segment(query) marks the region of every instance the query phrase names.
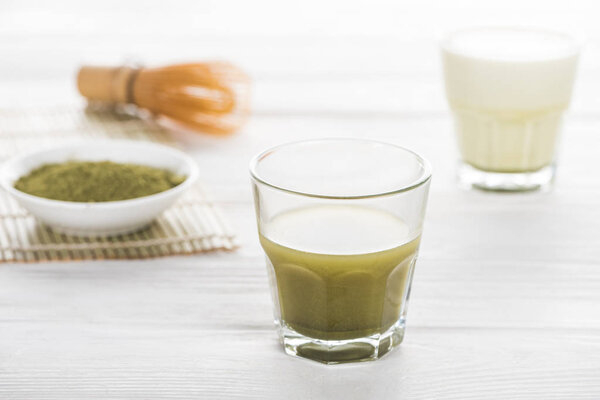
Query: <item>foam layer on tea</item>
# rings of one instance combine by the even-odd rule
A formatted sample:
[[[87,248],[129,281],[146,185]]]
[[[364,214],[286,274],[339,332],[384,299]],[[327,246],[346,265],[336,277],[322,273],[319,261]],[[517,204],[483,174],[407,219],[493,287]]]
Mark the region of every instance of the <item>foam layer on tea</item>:
[[[303,335],[324,340],[339,340],[356,338],[383,333],[399,320],[406,298],[419,243],[419,233],[411,233],[405,222],[392,214],[367,207],[351,206],[314,206],[291,211],[275,216],[261,232],[260,241],[267,255],[271,277],[276,283],[275,301],[279,306],[279,322]]]
[[[559,58],[573,55],[574,49],[573,39],[563,34],[538,30],[524,29],[483,28],[475,30],[467,30],[456,32],[448,42],[446,48],[453,53],[490,60],[515,62],[532,61],[540,61]]]
[[[271,240],[281,245],[308,252],[335,255],[365,254],[390,249],[408,241],[409,229],[405,222],[392,214],[372,208],[346,205],[331,206],[323,205],[298,209],[280,214],[270,221],[263,233]]]

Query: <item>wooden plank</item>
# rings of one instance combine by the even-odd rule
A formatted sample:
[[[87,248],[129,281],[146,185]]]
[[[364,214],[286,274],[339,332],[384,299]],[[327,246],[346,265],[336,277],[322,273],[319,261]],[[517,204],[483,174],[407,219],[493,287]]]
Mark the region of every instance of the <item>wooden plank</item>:
[[[141,11],[139,3],[108,0],[93,4],[83,4],[75,0],[58,0],[49,5],[32,0],[22,0],[17,3],[2,4],[2,31],[33,34],[38,32],[67,33],[102,32],[121,34],[156,32],[161,34],[181,36],[190,31],[198,34],[225,33],[241,36],[256,33],[285,35],[290,33],[331,35],[404,33],[411,36],[426,35],[437,27],[470,24],[475,19],[482,25],[505,19],[507,23],[528,20],[527,13],[535,12],[537,24],[559,25],[578,24],[595,27],[593,13],[597,9],[594,1],[581,1],[553,0],[542,2],[538,0],[508,0],[500,4],[482,4],[476,0],[462,0],[459,5],[436,0],[425,0],[418,2],[399,2],[391,0],[359,0],[349,3],[342,0],[332,0],[325,4],[317,0],[307,0],[300,4],[284,4],[271,0],[258,0],[250,4],[243,0],[231,0],[216,2],[208,0],[182,0],[166,5],[159,0],[151,0],[144,3],[146,7]]]
[[[179,258],[141,262],[17,265],[0,268],[0,344],[0,397],[13,399],[126,398],[186,398],[193,397],[222,398],[330,398],[342,393],[352,398],[402,395],[415,399],[504,398],[596,398],[600,393],[600,383],[597,378],[600,367],[600,318],[598,311],[600,271],[595,264],[519,263],[479,262],[468,259],[452,262],[427,259],[425,250],[418,267],[412,301],[407,339],[398,351],[378,363],[330,368],[285,356],[276,343],[272,326],[266,275],[260,256],[213,255],[200,258]]]
[[[351,137],[381,140],[410,148],[420,153],[432,163],[434,174],[432,186],[432,200],[435,195],[444,196],[451,192],[458,195],[454,179],[457,154],[452,124],[448,116],[444,118],[413,118],[375,117],[353,118],[297,116],[267,117],[255,116],[245,130],[227,138],[214,138],[192,134],[179,134],[178,138],[189,152],[193,153],[202,171],[212,171],[203,176],[220,201],[250,201],[248,165],[250,160],[257,153],[275,145],[295,140],[334,137]],[[484,194],[471,194],[476,197],[499,206],[504,202],[513,202],[517,205],[522,199],[535,203],[543,200],[550,205],[554,201],[564,202],[566,211],[571,210],[567,204],[585,204],[594,205],[600,189],[600,168],[595,161],[597,149],[600,144],[600,120],[569,118],[566,123],[560,149],[558,177],[552,196],[541,194],[528,194],[503,196]]]
[[[234,331],[244,325],[247,329],[271,330],[271,306],[263,257],[256,243],[249,238],[245,249],[241,253],[155,260],[143,262],[46,264],[5,266],[0,271],[1,285],[2,336],[6,332],[47,324],[83,324],[93,330],[96,323],[109,326],[145,325],[178,326],[185,330],[188,323],[200,329]],[[410,310],[410,326],[432,328],[468,327],[473,328],[600,329],[599,293],[596,289],[600,281],[600,271],[594,262],[554,260],[524,260],[506,257],[493,260],[452,255],[443,259],[427,235],[418,264]],[[468,252],[468,245],[455,244],[456,251]],[[23,290],[25,283],[29,289]]]
[[[363,76],[351,74],[334,79],[318,76],[306,76],[290,75],[272,78],[259,76],[254,82],[252,101],[253,114],[258,117],[279,118],[297,117],[357,120],[422,119],[434,121],[447,120],[450,114],[445,97],[440,71],[422,76],[408,75],[372,75],[367,72]],[[54,104],[69,104],[82,101],[75,88],[73,65],[78,65],[75,60],[68,71],[58,73],[59,78],[32,81],[24,80],[22,76],[13,81],[0,81],[7,95],[0,98],[0,106],[6,108]],[[568,118],[583,122],[595,123],[599,120],[600,96],[596,95],[600,89],[599,69],[580,74],[574,93],[572,105],[567,114]]]
[[[598,355],[589,349],[598,349],[598,342],[591,336],[575,331],[557,332],[538,330],[507,331],[497,330],[412,330],[399,350],[380,362],[355,366],[327,367],[310,362],[292,359],[277,351],[275,341],[270,333],[236,334],[192,334],[166,329],[156,328],[146,334],[139,330],[123,329],[73,341],[70,345],[60,341],[52,348],[40,346],[30,347],[21,353],[23,358],[32,353],[44,351],[48,358],[30,367],[25,363],[13,366],[8,375],[13,383],[0,382],[0,394],[11,399],[140,398],[289,398],[294,399],[343,397],[357,399],[399,396],[414,399],[489,399],[512,398],[547,399],[596,399],[600,391],[597,375]],[[49,362],[65,359],[73,366],[67,371]],[[48,331],[58,337],[77,327],[64,327]],[[156,348],[155,341],[171,341],[169,348]],[[154,362],[160,357],[160,366]],[[87,353],[87,360],[80,356]]]
[[[600,384],[597,377],[600,364],[598,334],[576,330],[544,329],[411,329],[400,349],[379,362],[352,366],[327,367],[308,361],[292,359],[279,350],[272,332],[238,329],[234,332],[212,332],[197,328],[191,322],[188,329],[165,326],[118,327],[98,325],[93,330],[76,324],[29,326],[27,334],[4,335],[19,349],[18,357],[11,356],[12,363],[3,362],[3,379],[0,383],[0,396],[11,399],[171,398],[209,398],[213,399],[252,398],[328,399],[342,397],[352,399],[376,398],[451,399],[495,399],[516,398],[539,399],[596,399],[600,394]],[[48,341],[29,339],[34,335],[53,339]]]

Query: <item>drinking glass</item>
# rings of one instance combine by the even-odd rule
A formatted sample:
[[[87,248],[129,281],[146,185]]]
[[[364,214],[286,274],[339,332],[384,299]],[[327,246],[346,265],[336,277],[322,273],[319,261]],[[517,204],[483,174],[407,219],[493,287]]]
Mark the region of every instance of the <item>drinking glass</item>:
[[[563,115],[570,102],[580,47],[578,40],[564,33],[530,28],[514,28],[490,27],[461,30],[448,35],[441,45],[447,98],[454,117],[455,127],[461,158],[458,171],[459,182],[464,186],[497,191],[521,191],[549,188],[555,176],[557,147]]]
[[[285,144],[265,151],[254,158],[250,167],[260,243],[264,249],[274,308],[275,321],[284,350],[289,354],[329,363],[373,360],[378,359],[400,343],[404,335],[407,304],[420,241],[431,175],[429,164],[421,157],[408,149],[376,141],[349,139],[324,139]]]

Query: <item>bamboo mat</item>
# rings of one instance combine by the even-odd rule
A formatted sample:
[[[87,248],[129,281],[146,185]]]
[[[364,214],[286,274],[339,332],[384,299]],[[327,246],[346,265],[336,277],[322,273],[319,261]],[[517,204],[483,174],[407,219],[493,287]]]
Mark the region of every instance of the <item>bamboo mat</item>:
[[[7,193],[0,191],[0,262],[32,262],[107,259],[132,259],[196,253],[218,250],[233,250],[237,245],[234,235],[218,207],[211,201],[205,188],[200,183],[183,196],[181,200],[163,214],[147,229],[135,233],[106,238],[82,238],[56,233],[41,224],[17,204]],[[0,162],[16,153],[49,144],[57,144],[63,141],[88,138],[93,139],[103,138],[145,140],[175,146],[167,132],[157,125],[128,116],[105,112],[94,112],[86,110],[83,106],[61,106],[61,107],[0,110]]]

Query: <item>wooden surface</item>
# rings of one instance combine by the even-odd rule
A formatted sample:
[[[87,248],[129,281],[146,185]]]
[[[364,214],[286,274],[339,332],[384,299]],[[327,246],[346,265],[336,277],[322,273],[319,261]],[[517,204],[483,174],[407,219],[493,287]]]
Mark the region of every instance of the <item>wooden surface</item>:
[[[246,68],[255,79],[255,115],[245,131],[222,140],[182,135],[178,137],[200,164],[204,180],[238,232],[242,246],[236,253],[139,261],[0,265],[0,399],[224,399],[235,398],[280,399],[600,399],[600,163],[600,30],[594,1],[503,1],[501,8],[482,1],[364,1],[346,2],[204,1],[127,3],[115,0],[91,3],[72,0],[47,3],[27,1],[0,4],[0,103],[4,108],[28,103],[51,104],[74,101],[72,72],[81,61],[118,61],[128,56],[154,63],[203,58],[228,58]],[[434,172],[423,242],[414,282],[405,341],[399,349],[379,362],[329,367],[284,355],[276,340],[263,257],[256,237],[247,170],[248,159],[263,148],[294,139],[343,136],[374,138],[410,147],[432,161]],[[524,23],[535,14],[536,23],[576,26],[589,36],[562,145],[558,178],[553,192],[507,195],[460,191],[454,185],[455,148],[450,119],[444,102],[435,39],[443,30],[468,23]]]

